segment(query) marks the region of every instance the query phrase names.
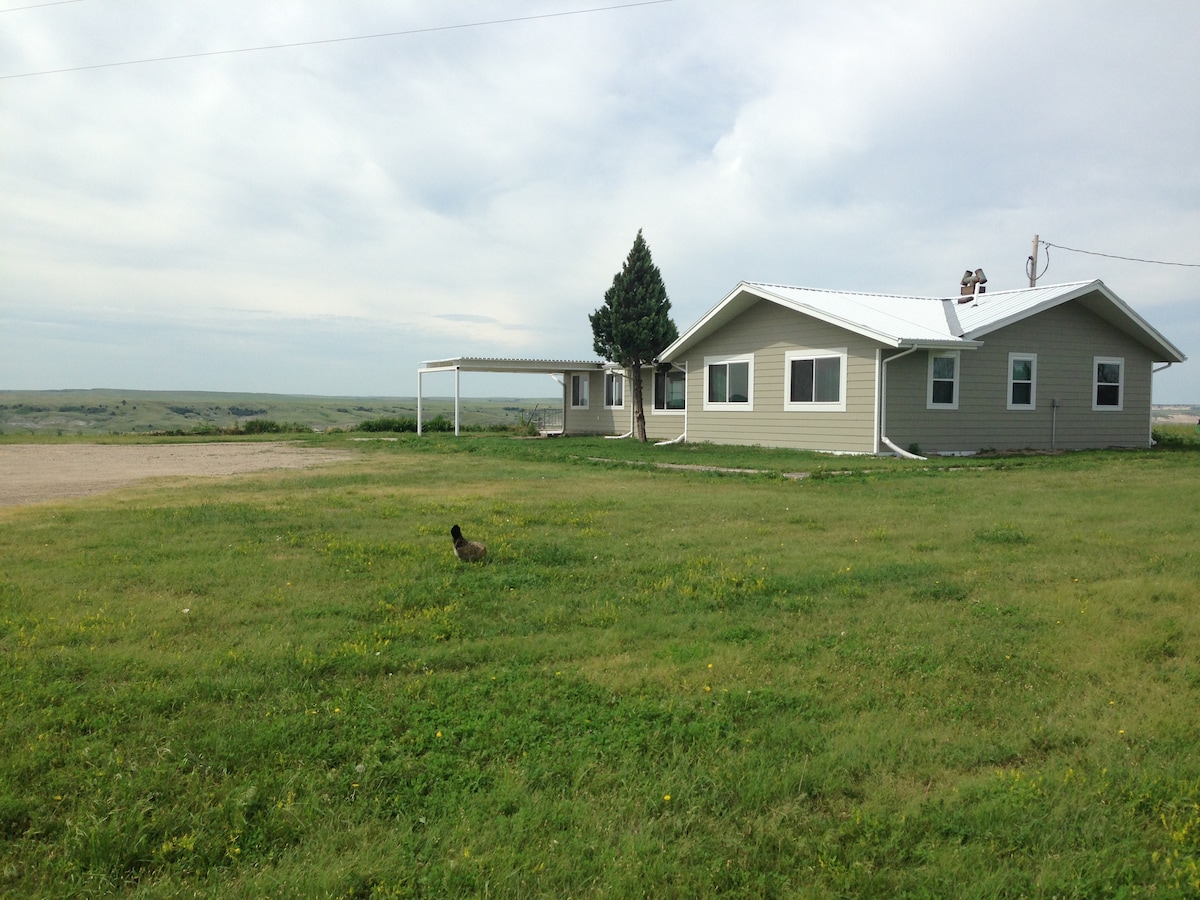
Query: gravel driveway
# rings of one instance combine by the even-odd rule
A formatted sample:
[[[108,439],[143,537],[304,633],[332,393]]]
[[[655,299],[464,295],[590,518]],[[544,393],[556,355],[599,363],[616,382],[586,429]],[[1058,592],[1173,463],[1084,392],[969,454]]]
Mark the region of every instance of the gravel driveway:
[[[298,443],[271,442],[267,443],[224,443],[125,445],[84,444],[28,444],[0,445],[0,507],[100,494],[150,478],[180,476],[228,476],[275,469],[298,469],[354,458],[351,451],[308,447]]]

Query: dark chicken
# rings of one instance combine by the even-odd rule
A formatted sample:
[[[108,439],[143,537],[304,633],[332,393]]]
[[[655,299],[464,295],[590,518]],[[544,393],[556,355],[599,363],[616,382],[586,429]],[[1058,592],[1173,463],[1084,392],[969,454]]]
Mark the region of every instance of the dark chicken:
[[[474,562],[481,561],[485,558],[487,550],[485,544],[466,540],[463,536],[460,528],[456,523],[451,530],[455,555],[461,560],[467,562]]]

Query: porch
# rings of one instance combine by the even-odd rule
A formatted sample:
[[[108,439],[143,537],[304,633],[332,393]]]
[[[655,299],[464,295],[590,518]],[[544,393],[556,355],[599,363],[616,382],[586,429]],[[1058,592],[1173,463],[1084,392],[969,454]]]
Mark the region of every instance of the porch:
[[[605,364],[599,361],[545,360],[459,357],[421,362],[418,367],[417,404],[417,435],[422,434],[424,379],[426,374],[454,372],[454,433],[461,434],[461,372],[472,372],[502,374],[544,374],[556,377],[561,385],[565,382],[567,373],[603,371]],[[564,429],[566,396],[564,390],[557,407],[548,406],[538,411],[539,434],[562,434]]]

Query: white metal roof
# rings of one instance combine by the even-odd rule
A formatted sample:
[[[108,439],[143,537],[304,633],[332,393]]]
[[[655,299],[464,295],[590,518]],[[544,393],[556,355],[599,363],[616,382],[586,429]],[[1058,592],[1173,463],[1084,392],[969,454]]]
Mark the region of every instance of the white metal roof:
[[[475,357],[456,357],[445,359],[420,362],[418,372],[454,371],[452,370],[479,372],[532,374],[595,370],[603,369],[606,363],[596,360],[551,360]]]
[[[823,290],[743,281],[659,356],[662,361],[671,361],[699,341],[706,338],[754,304],[765,300],[864,336],[890,347],[978,347],[986,334],[1064,302],[1079,300],[1083,305],[1154,350],[1159,361],[1183,362],[1184,355],[1131,309],[1099,280],[980,294],[969,299],[958,296],[940,297],[919,297]]]

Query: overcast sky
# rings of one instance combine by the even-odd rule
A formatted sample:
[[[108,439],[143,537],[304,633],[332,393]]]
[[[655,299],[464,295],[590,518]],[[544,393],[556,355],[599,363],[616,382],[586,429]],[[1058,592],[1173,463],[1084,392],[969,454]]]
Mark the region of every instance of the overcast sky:
[[[459,355],[594,359],[589,319],[642,228],[683,331],[743,279],[810,287],[935,296],[955,293],[964,268],[985,268],[991,290],[1022,287],[1033,234],[1062,247],[1191,265],[1153,265],[1051,249],[1043,284],[1100,278],[1193,360],[1155,376],[1155,403],[1200,402],[1200,52],[1200,2],[1130,2],[681,0],[617,7],[619,0],[20,0],[0,0],[0,387],[248,391],[361,396],[413,396],[418,361]],[[463,393],[492,396],[549,395],[549,379],[464,375]],[[426,393],[450,393],[453,381],[429,380]],[[195,54],[211,55],[117,66],[106,64]]]

